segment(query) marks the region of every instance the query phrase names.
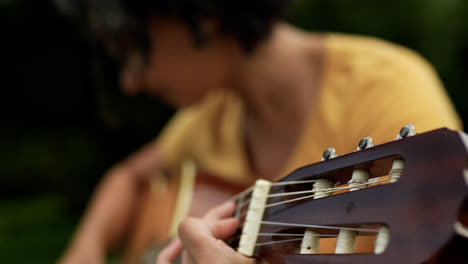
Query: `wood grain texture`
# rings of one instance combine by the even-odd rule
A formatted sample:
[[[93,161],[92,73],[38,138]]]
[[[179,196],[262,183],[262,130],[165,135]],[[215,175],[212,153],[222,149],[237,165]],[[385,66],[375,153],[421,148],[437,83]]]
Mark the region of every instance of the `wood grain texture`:
[[[394,183],[320,199],[281,205],[269,208],[265,212],[264,221],[293,222],[299,224],[336,225],[356,225],[368,223],[380,223],[387,224],[392,232],[388,249],[381,255],[366,254],[314,255],[283,254],[276,252],[272,246],[258,247],[255,254],[273,264],[294,263],[426,263],[468,263],[468,254],[462,254],[455,249],[466,246],[466,238],[461,238],[454,233],[453,225],[457,218],[467,218],[467,210],[461,208],[468,192],[463,176],[463,170],[467,164],[467,152],[457,133],[446,129],[440,129],[397,141],[388,143],[301,168],[287,176],[281,181],[290,181],[319,178],[326,178],[346,183],[353,169],[365,169],[376,175],[385,175],[389,170],[392,160],[397,157],[405,159],[405,169],[399,181]],[[261,231],[266,233],[279,232],[283,227],[263,225]],[[439,257],[448,255],[444,251],[452,250],[450,262]]]

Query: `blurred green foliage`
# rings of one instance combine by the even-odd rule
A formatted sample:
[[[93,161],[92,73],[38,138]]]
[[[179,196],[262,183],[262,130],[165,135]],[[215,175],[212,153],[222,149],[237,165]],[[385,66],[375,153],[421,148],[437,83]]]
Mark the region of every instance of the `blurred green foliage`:
[[[58,14],[49,1],[1,0],[0,5],[0,22],[7,27],[7,36],[2,42],[8,46],[0,54],[4,58],[1,65],[7,85],[1,84],[12,94],[24,96],[16,101],[6,95],[0,98],[0,117],[3,123],[0,132],[0,263],[51,263],[56,259],[65,246],[72,233],[80,215],[93,188],[107,168],[155,136],[171,113],[166,107],[145,97],[128,98],[119,93],[117,89],[89,89],[83,98],[88,98],[90,105],[72,107],[67,113],[46,112],[43,116],[37,116],[37,109],[47,109],[49,103],[31,106],[35,98],[18,92],[18,79],[30,77],[31,65],[40,65],[59,50],[66,49],[80,56],[65,59],[79,61],[89,55],[87,41],[73,23]],[[468,13],[468,1],[458,0],[428,0],[396,1],[302,0],[296,2],[291,11],[289,20],[300,27],[311,31],[328,32],[342,32],[375,36],[404,45],[419,52],[435,66],[465,123],[468,121],[468,80],[468,25],[465,21]],[[93,86],[88,63],[81,67],[82,75],[71,77],[69,82],[55,84],[71,90],[70,86],[74,80],[86,80],[82,86]],[[48,88],[55,81],[47,79],[41,71],[36,82],[41,92],[50,92],[49,97],[64,89],[52,90]],[[59,60],[55,69],[49,61],[50,72],[62,68],[63,61]],[[8,76],[12,69],[22,72],[17,79]],[[22,106],[15,104],[27,100]],[[13,61],[18,57],[20,62]]]
[[[32,263],[43,264],[53,263],[64,247],[64,243],[70,235],[72,228],[78,220],[63,212],[64,201],[63,197],[51,195],[38,195],[30,198],[23,198],[0,203],[0,258],[2,263]]]

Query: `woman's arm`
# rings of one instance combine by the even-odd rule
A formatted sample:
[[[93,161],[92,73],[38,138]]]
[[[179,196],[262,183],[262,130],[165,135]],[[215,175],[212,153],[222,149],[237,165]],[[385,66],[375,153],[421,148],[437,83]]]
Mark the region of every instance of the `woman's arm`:
[[[142,192],[140,190],[145,184],[149,184],[150,177],[160,165],[160,152],[156,142],[152,142],[145,146],[137,152],[133,154],[127,159],[110,169],[98,186],[80,224],[78,229],[69,247],[59,263],[65,264],[80,263],[104,263],[107,251],[121,240],[129,230],[131,221],[136,213],[136,209]]]

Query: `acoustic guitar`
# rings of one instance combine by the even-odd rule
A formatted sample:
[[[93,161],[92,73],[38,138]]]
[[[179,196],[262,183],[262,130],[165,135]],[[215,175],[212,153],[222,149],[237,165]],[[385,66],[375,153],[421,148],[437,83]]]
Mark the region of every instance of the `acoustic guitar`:
[[[265,260],[269,263],[382,263],[468,263],[468,137],[464,133],[441,129],[417,135],[410,124],[401,130],[396,141],[377,146],[373,145],[370,136],[360,141],[356,152],[337,157],[332,148],[325,151],[323,161],[298,169],[278,182],[272,183],[259,179],[255,185],[235,198],[237,202],[236,214],[241,220],[242,226],[237,235],[228,243],[243,254]]]
[[[161,242],[169,238],[174,223],[173,219],[182,214],[173,209],[188,199],[192,204],[189,215],[201,216],[210,208],[228,199],[238,192],[232,199],[237,203],[235,214],[241,221],[241,226],[235,236],[226,242],[243,255],[265,260],[270,263],[468,263],[468,142],[468,136],[461,132],[440,129],[416,135],[413,125],[404,126],[395,141],[375,146],[369,136],[361,140],[355,152],[339,157],[332,147],[325,151],[321,162],[299,168],[278,182],[259,180],[252,187],[240,192],[245,186],[232,186],[200,173],[194,179],[194,191],[185,195],[179,191],[183,177],[174,177],[175,181],[168,181],[165,185],[158,181],[158,190],[146,189],[135,230],[130,240],[130,246],[125,258],[125,263],[136,263],[139,257],[150,242]]]

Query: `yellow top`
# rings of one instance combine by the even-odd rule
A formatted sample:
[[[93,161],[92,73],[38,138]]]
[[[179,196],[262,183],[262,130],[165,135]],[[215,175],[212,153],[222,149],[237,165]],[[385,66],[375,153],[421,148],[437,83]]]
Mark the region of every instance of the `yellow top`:
[[[416,127],[417,133],[441,127],[446,127],[456,130],[462,129],[462,125],[444,89],[433,68],[421,57],[408,49],[373,38],[331,34],[326,36],[325,44],[326,50],[323,78],[320,85],[316,104],[312,108],[305,128],[294,150],[282,172],[277,177],[283,176],[299,167],[319,161],[324,150],[333,146],[339,154],[346,154],[355,150],[359,140],[366,136],[371,136],[377,145],[394,140],[401,127],[410,123]],[[244,107],[239,97],[225,91],[218,91],[207,96],[200,104],[179,111],[159,137],[165,162],[170,166],[177,166],[186,158],[194,159],[203,170],[233,183],[251,184],[255,179],[248,164],[244,132]]]

